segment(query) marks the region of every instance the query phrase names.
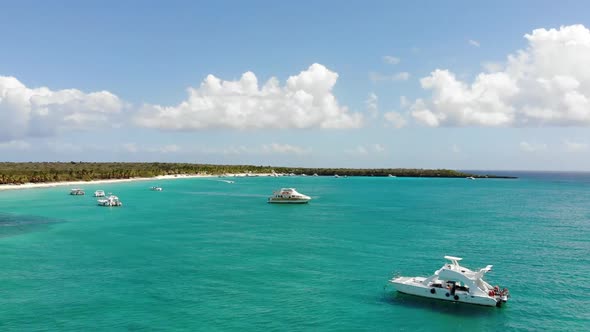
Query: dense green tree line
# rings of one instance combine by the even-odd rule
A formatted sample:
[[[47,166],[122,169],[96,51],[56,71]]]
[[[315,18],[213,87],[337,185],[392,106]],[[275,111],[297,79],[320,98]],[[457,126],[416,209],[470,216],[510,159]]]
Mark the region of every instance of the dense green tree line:
[[[341,176],[388,176],[389,174],[400,177],[465,177],[469,176],[484,177],[446,169],[361,169],[339,168],[304,168],[240,165],[221,165],[178,163],[103,163],[81,162],[34,162],[22,163],[0,162],[0,184],[16,184],[82,180],[86,181],[102,179],[122,179],[140,177],[152,177],[160,175],[196,174],[220,175],[234,173],[249,173],[256,174],[277,172],[275,173],[300,174],[330,176],[337,174]],[[491,174],[485,177],[496,177]]]

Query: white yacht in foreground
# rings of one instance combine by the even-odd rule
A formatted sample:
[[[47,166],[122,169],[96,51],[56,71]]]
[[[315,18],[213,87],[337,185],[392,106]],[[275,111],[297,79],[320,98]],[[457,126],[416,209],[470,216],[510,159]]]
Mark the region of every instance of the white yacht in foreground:
[[[117,196],[113,195],[111,195],[104,199],[100,199],[97,201],[99,206],[116,207],[122,206],[122,204]]]
[[[85,193],[83,189],[75,188],[70,190],[70,195],[85,195]]]
[[[398,292],[424,297],[487,306],[495,306],[499,307],[508,300],[510,296],[507,288],[501,289],[497,286],[492,286],[482,279],[484,274],[488,272],[492,269],[492,265],[489,265],[476,272],[459,265],[459,261],[463,258],[448,256],[444,257],[452,262],[444,265],[430,277],[396,277],[390,280]]]
[[[295,188],[283,188],[280,190],[274,192],[272,196],[268,198],[268,203],[273,203],[294,204],[301,204],[308,203],[311,199],[311,197],[300,193],[295,190]]]
[[[94,194],[94,197],[104,197],[106,196],[104,191],[102,190],[96,190]]]
[[[161,191],[163,190],[162,187],[156,186],[154,186],[150,188],[150,190],[155,191]]]

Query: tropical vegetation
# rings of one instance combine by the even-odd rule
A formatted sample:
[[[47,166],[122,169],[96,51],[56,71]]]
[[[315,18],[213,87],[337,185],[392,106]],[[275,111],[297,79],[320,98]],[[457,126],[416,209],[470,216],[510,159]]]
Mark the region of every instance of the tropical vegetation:
[[[156,163],[82,162],[73,162],[0,162],[0,184],[15,184],[72,181],[87,181],[103,179],[123,179],[143,177],[151,177],[163,175],[199,174],[206,175],[218,175],[242,173],[251,174],[279,173],[288,174],[317,174],[321,176],[332,176],[336,174],[343,176],[381,176],[416,177],[484,177],[480,175],[475,175],[453,170],[443,169],[423,169],[389,168],[371,169],[337,168],[315,168],[260,166],[246,165],[223,165],[180,163]],[[496,177],[492,175],[486,175],[485,177]]]

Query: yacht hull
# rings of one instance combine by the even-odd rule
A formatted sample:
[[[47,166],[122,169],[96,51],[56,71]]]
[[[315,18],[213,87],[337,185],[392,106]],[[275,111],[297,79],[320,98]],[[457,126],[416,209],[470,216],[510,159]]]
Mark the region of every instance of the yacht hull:
[[[417,278],[409,277],[400,277],[390,280],[390,282],[398,292],[422,297],[448,301],[488,306],[498,306],[498,302],[495,299],[488,296],[484,296],[474,295],[467,292],[457,290],[454,293],[449,289],[444,288],[428,287],[421,283],[426,278],[416,277]]]
[[[285,199],[280,200],[276,199],[269,199],[268,203],[277,204],[305,204],[309,202],[309,200],[303,200]]]

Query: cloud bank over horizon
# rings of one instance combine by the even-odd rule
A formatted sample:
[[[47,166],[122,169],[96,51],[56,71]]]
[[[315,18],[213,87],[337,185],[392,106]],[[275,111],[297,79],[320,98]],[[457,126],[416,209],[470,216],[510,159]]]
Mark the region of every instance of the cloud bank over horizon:
[[[578,126],[590,126],[590,66],[583,66],[590,58],[590,31],[582,25],[563,26],[558,29],[536,29],[524,36],[528,43],[528,48],[509,55],[505,63],[500,66],[487,66],[492,71],[479,73],[471,84],[458,79],[454,73],[448,70],[436,69],[427,77],[422,78],[420,82],[423,89],[433,91],[429,99],[416,99],[410,108],[411,116],[420,123],[432,127],[490,126],[503,127]]]
[[[39,137],[52,136],[63,130],[81,130],[106,125],[111,115],[120,113],[125,104],[115,95],[107,91],[85,93],[76,89],[68,89],[53,91],[46,87],[34,88],[28,88],[15,77],[7,76],[0,76],[0,142],[8,142],[29,137]]]
[[[332,91],[339,75],[320,64],[314,63],[307,69],[294,76],[290,76],[283,87],[276,78],[272,77],[261,87],[254,72],[245,72],[238,81],[225,81],[209,74],[198,88],[188,88],[188,98],[177,106],[144,105],[135,118],[135,123],[143,127],[174,131],[189,131],[210,128],[252,129],[275,128],[323,128],[344,129],[361,127],[363,119],[361,113],[351,113],[346,106],[340,106]]]
[[[396,129],[413,126],[417,123],[431,127],[590,127],[590,67],[583,65],[590,57],[590,30],[582,25],[571,25],[553,29],[538,28],[523,36],[528,43],[525,48],[508,55],[504,62],[483,62],[485,69],[470,82],[447,69],[436,69],[420,80],[422,92],[426,91],[431,95],[410,101],[404,96],[400,97],[400,111],[393,111],[384,94],[384,109],[380,110],[381,97],[370,91],[361,112],[353,112],[339,102],[333,91],[340,75],[317,62],[282,83],[274,76],[262,84],[253,72],[245,72],[238,80],[225,81],[209,73],[199,86],[187,88],[188,97],[179,104],[170,106],[151,104],[131,106],[110,91],[85,92],[75,89],[53,90],[47,87],[28,87],[13,76],[0,76],[0,150],[31,151],[31,140],[60,135],[69,131],[88,131],[98,128],[115,128],[122,126],[136,130],[156,130],[166,132],[196,132],[209,129],[252,130],[277,129],[346,129],[381,126]],[[310,152],[276,145],[267,147],[267,151]],[[588,146],[567,141],[567,151],[584,151]],[[395,65],[400,64],[399,57],[383,56],[383,62]],[[528,143],[519,146],[523,151],[540,150]],[[173,153],[178,151],[171,146],[153,151]],[[144,153],[148,148],[135,148]],[[405,80],[411,75],[403,71]]]

